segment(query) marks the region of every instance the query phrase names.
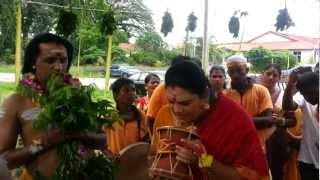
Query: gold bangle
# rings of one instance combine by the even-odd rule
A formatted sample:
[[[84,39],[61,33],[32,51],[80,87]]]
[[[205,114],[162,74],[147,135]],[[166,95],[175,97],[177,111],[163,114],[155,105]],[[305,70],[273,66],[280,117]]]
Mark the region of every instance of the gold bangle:
[[[214,161],[214,157],[211,155],[204,153],[205,154],[201,154],[201,156],[199,158],[199,167],[202,168],[208,168],[212,167]]]

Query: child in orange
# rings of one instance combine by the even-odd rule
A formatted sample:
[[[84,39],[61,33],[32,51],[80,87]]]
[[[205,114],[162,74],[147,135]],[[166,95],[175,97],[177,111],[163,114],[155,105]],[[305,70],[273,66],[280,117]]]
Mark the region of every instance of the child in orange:
[[[116,107],[123,122],[118,122],[113,124],[112,128],[106,129],[106,133],[108,148],[112,153],[118,154],[124,147],[142,140],[147,134],[145,123],[145,117],[144,113],[140,111],[133,105],[136,97],[136,92],[134,82],[128,79],[124,78],[120,78],[113,83],[111,87],[115,101],[116,101]]]

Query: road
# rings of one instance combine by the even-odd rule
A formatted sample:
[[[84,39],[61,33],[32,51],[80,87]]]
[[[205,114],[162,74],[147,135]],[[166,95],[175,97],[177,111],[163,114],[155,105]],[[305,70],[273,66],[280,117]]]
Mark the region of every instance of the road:
[[[104,83],[105,79],[103,78],[80,78],[80,82],[84,85],[95,84],[97,88],[102,89],[104,89]],[[14,82],[15,80],[15,74],[13,73],[0,73],[0,82]],[[109,86],[116,80],[115,78],[111,78],[109,82]]]

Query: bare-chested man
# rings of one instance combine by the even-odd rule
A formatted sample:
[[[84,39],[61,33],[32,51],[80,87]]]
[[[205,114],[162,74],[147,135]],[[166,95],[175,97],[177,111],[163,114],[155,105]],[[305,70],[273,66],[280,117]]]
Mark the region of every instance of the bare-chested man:
[[[34,177],[37,172],[46,177],[52,176],[59,163],[59,159],[57,156],[55,147],[61,143],[72,139],[76,139],[85,142],[83,143],[91,142],[91,144],[102,147],[105,142],[104,134],[101,136],[97,134],[79,133],[71,135],[65,132],[63,134],[60,130],[40,131],[33,128],[33,122],[39,113],[40,107],[29,98],[20,95],[16,93],[7,98],[4,103],[0,107],[0,152],[6,161],[9,168],[12,169],[26,164],[27,173],[29,177]],[[50,74],[54,72],[63,73],[68,71],[71,65],[73,49],[72,44],[66,40],[52,34],[47,33],[39,35],[32,39],[26,48],[22,73],[32,73],[39,82],[44,86]],[[16,150],[17,135],[21,135],[24,147]]]

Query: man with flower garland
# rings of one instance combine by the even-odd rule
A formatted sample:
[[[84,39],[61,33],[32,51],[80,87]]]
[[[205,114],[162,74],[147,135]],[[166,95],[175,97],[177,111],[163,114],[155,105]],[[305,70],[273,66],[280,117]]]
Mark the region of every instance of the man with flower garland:
[[[56,149],[57,145],[70,140],[78,140],[86,144],[90,142],[91,148],[104,148],[105,139],[103,134],[85,133],[81,132],[73,133],[69,133],[56,129],[46,131],[34,129],[33,123],[40,111],[39,103],[33,98],[16,93],[6,99],[4,103],[0,107],[0,153],[3,160],[7,161],[7,164],[10,170],[25,164],[26,169],[23,173],[21,179],[32,179],[37,175],[41,174],[41,176],[48,177],[52,176],[55,172],[59,164],[59,158]],[[50,75],[54,73],[67,73],[70,68],[72,60],[73,48],[72,44],[66,40],[49,33],[39,35],[32,39],[26,48],[22,72],[25,78],[20,82],[29,87],[35,93],[43,93],[45,85]],[[24,146],[21,148],[16,148],[17,140],[20,134]],[[69,83],[76,85],[80,85],[79,81],[74,79],[70,78]]]

